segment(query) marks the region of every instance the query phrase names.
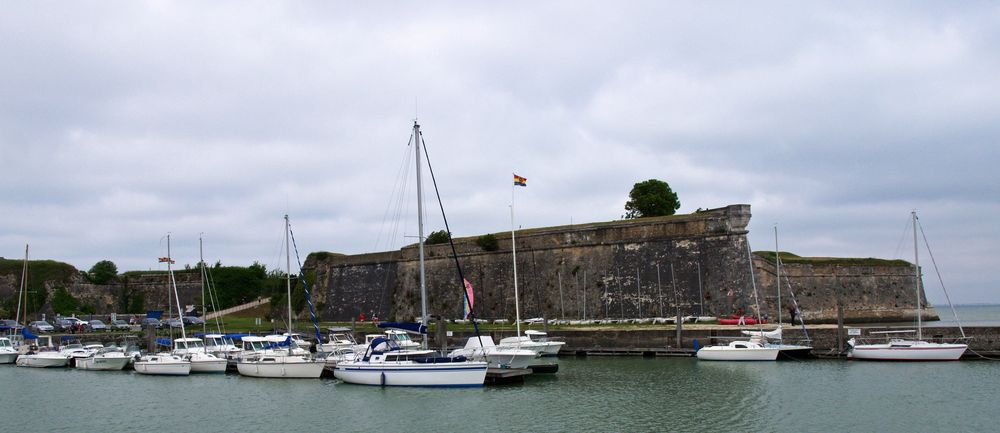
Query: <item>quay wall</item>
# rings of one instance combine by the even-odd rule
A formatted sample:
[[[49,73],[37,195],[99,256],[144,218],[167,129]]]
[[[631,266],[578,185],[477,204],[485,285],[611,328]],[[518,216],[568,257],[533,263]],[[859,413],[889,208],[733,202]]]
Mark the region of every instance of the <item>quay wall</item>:
[[[521,230],[516,233],[518,285],[521,319],[534,317],[576,319],[641,318],[686,315],[726,316],[735,313],[753,314],[751,263],[762,302],[761,312],[775,318],[778,309],[774,262],[758,253],[750,257],[747,245],[747,225],[751,216],[750,205],[734,205],[683,215]],[[885,322],[913,320],[915,311],[912,268],[906,262],[871,259],[856,261],[831,259],[786,264],[782,270],[791,284],[807,323],[836,323],[838,304],[843,305],[845,320],[852,322]],[[316,301],[325,307],[319,313],[323,320],[347,321],[362,313],[390,320],[412,321],[421,314],[417,246],[412,244],[397,251],[349,256],[330,253],[312,253],[303,266],[314,279]],[[463,274],[475,289],[475,314],[482,319],[515,319],[511,234],[494,233],[499,245],[495,251],[485,251],[474,237],[454,239]],[[425,246],[429,315],[444,318],[463,317],[463,291],[449,244]],[[925,303],[924,319],[933,320],[938,315]],[[788,286],[784,286],[783,314],[787,309]]]

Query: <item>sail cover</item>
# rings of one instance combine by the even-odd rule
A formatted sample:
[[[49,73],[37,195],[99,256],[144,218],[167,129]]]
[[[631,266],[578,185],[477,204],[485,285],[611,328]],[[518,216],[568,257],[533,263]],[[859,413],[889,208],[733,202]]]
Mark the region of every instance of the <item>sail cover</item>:
[[[424,325],[419,323],[403,322],[383,322],[376,325],[381,328],[399,329],[408,332],[422,334],[427,334],[427,327]]]
[[[27,327],[23,327],[22,329],[21,327],[22,334],[25,340],[37,340],[38,336],[33,334],[29,331]]]

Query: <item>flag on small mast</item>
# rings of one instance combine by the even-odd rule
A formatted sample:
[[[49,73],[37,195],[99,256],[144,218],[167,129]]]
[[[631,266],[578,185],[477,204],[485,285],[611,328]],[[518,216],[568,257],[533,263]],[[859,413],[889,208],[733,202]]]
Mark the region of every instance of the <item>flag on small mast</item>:
[[[167,257],[160,257],[158,260],[158,262],[163,263],[169,262],[171,264],[177,263],[175,261]]]
[[[472,312],[472,308],[471,308],[474,304],[474,297],[473,288],[471,284],[467,279],[463,279],[466,293],[466,302],[464,302],[464,318],[467,319],[469,318]]]
[[[524,177],[518,176],[517,174],[513,174],[514,178],[514,184],[515,186],[519,186],[526,187],[526,183],[527,179]]]

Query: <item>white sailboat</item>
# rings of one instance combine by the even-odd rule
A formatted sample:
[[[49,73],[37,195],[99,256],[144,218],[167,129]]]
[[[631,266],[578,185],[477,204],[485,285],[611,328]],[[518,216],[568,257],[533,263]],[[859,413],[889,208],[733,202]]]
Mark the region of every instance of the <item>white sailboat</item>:
[[[271,342],[275,349],[246,354],[237,361],[237,368],[240,374],[244,376],[263,378],[320,378],[325,365],[323,360],[315,360],[307,354],[296,353],[296,349],[301,351],[294,342],[291,335],[286,334],[281,342]],[[286,265],[287,275],[286,282],[288,306],[288,330],[291,331],[293,315],[291,303],[290,231],[289,217],[285,214]],[[280,344],[287,345],[287,349],[276,348]]]
[[[353,360],[337,361],[333,376],[347,383],[368,385],[391,386],[466,387],[481,387],[484,383],[488,366],[486,361],[470,361],[462,357],[427,357],[415,359],[400,359],[392,354],[399,349],[381,339],[375,339],[363,353]],[[425,329],[428,322],[426,303],[426,280],[424,259],[423,212],[420,157],[422,141],[419,124],[415,121],[413,127],[413,141],[415,145],[416,161],[419,266],[422,307],[421,326]],[[426,336],[423,344],[426,349]]]
[[[168,353],[159,353],[143,355],[133,363],[134,370],[139,374],[154,375],[185,376],[190,374],[191,370],[191,362],[179,356]],[[170,243],[170,236],[168,233],[167,238],[167,257],[159,259],[167,264],[170,287],[173,289],[174,296],[177,300],[178,317],[183,317],[183,312],[181,308],[173,272],[172,267],[173,261],[171,256]],[[181,327],[182,338],[186,338],[186,333],[182,320]],[[170,288],[168,288],[168,299],[170,295]]]
[[[521,322],[519,312],[519,292],[517,270],[516,247],[516,237],[514,217],[514,187],[519,186],[524,186],[527,179],[514,174],[514,184],[512,184],[512,198],[510,207],[511,225],[511,237],[513,280],[515,300],[515,322],[516,336],[502,338],[499,343],[493,351],[503,350],[511,353],[512,358],[523,358],[523,355],[517,355],[517,351],[527,351],[534,352],[536,357],[541,355],[554,349],[557,354],[560,344],[549,344],[548,342],[534,341],[527,335],[522,335],[520,327]],[[471,338],[466,347],[468,348],[471,342]],[[487,346],[485,349],[490,350]]]
[[[765,346],[779,349],[779,358],[786,359],[797,360],[811,357],[812,347],[799,344],[785,344],[783,340],[782,329],[782,316],[781,277],[782,275],[780,253],[779,252],[777,226],[774,227],[775,241],[775,257],[777,293],[777,318],[778,328],[768,333],[760,332],[768,341]],[[742,331],[745,335],[756,331]],[[777,343],[770,342],[777,339]]]
[[[906,334],[912,334],[914,330],[872,332],[872,334],[880,334],[888,337],[889,341],[885,343],[867,344],[858,342],[854,337],[848,341],[849,348],[848,353],[848,359],[895,361],[952,361],[959,360],[968,347],[965,343],[940,343],[924,341],[922,335],[921,277],[920,272],[917,236],[917,227],[918,221],[915,210],[911,214],[913,229],[914,251],[914,272],[916,299],[916,312],[917,320],[916,339],[892,338],[893,335]],[[959,328],[964,338],[964,331],[959,323]]]
[[[26,353],[18,355],[15,360],[15,364],[20,367],[52,368],[55,367],[65,367],[69,365],[69,358],[59,352],[47,347],[40,347],[36,350],[30,350]],[[24,296],[25,301],[24,306],[24,323],[21,332],[25,343],[30,340],[37,340],[40,338],[30,333],[27,327],[28,323],[27,318],[27,275],[29,251],[28,245],[26,245],[25,252],[25,257],[23,266],[18,308],[18,314],[20,314],[21,308],[21,300],[20,296]]]
[[[779,352],[779,348],[766,346],[766,342],[761,336],[756,336],[748,340],[740,340],[732,341],[726,345],[713,345],[700,348],[696,353],[696,357],[700,360],[711,361],[773,361],[777,359]],[[752,255],[748,241],[747,244],[748,259],[750,266],[750,273],[756,308],[758,312],[760,311],[756,285],[753,270]]]

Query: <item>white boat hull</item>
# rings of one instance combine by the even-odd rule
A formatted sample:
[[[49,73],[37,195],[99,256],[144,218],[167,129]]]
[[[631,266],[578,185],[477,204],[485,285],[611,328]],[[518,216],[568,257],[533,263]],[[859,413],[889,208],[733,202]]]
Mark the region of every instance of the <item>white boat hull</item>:
[[[163,362],[150,362],[141,360],[134,362],[133,366],[135,371],[140,374],[153,375],[161,375],[186,376],[190,374],[191,370],[191,363],[187,361]]]
[[[906,346],[895,344],[878,344],[856,345],[848,352],[848,358],[864,360],[899,361],[952,361],[959,360],[968,347],[964,344],[935,343],[918,341]]]
[[[87,370],[93,370],[108,371],[123,370],[126,365],[128,365],[130,358],[124,356],[110,357],[104,357],[94,356],[96,357],[80,358],[76,359],[75,363],[76,369]]]
[[[699,360],[714,361],[775,361],[780,351],[776,348],[742,348],[736,349],[725,346],[710,346],[699,349],[696,355]]]
[[[17,352],[2,352],[0,355],[0,364],[9,364],[14,363],[19,355]]]
[[[215,358],[213,359],[191,359],[191,366],[190,373],[225,373],[227,366],[227,360],[222,358]]]
[[[549,357],[553,356],[557,356],[561,349],[566,343],[562,341],[546,341],[542,351],[540,353],[541,356]]]
[[[405,361],[378,363],[370,363],[362,361],[345,361],[337,364],[334,374],[335,377],[347,383],[378,386],[409,386],[432,387],[482,387],[484,383],[488,366],[486,362],[419,363],[411,361]]]
[[[260,360],[242,360],[237,363],[238,373],[244,376],[263,378],[319,378],[326,364],[322,361],[302,360],[295,360],[295,361],[276,359],[272,361],[268,361],[269,358],[263,358]]]
[[[51,368],[66,367],[69,362],[68,358],[53,352],[52,354],[29,354],[17,356],[16,362],[16,366],[42,368]]]

